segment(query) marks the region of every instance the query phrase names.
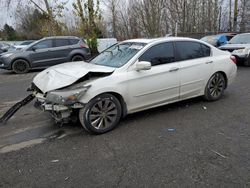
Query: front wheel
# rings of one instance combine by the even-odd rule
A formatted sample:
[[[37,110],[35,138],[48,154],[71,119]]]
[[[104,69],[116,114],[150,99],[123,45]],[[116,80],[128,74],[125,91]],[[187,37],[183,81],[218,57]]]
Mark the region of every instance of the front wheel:
[[[204,98],[209,101],[215,101],[219,99],[220,99],[223,94],[226,87],[226,82],[225,78],[222,73],[217,72],[210,78],[207,84],[205,89],[205,93]]]
[[[15,73],[19,74],[23,74],[28,72],[30,67],[28,62],[27,61],[22,59],[17,59],[19,60],[15,60],[12,65],[12,69]]]
[[[118,99],[114,96],[110,94],[103,94],[96,97],[89,102],[84,108],[79,111],[79,118],[82,125],[88,132],[95,134],[102,134],[112,130],[117,126],[119,122],[121,117],[122,111],[121,105]]]

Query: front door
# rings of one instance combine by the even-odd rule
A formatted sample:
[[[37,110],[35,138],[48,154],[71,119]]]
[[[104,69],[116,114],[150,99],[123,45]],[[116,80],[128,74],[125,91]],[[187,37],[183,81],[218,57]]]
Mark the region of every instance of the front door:
[[[52,40],[51,39],[47,39],[42,41],[38,43],[37,43],[29,49],[33,52],[31,52],[29,57],[32,63],[32,66],[35,67],[45,67],[53,65],[53,55],[51,52],[51,51],[53,48]]]
[[[127,109],[131,112],[137,111],[159,105],[167,103],[173,101],[178,100],[179,96],[179,63],[175,63],[175,58],[173,44],[172,42],[165,42],[154,46],[149,49],[140,57],[138,61],[146,61],[151,62],[152,68],[149,70],[142,71],[138,71],[134,68],[128,72],[128,87],[129,85],[128,93],[130,100],[128,105],[130,109]]]

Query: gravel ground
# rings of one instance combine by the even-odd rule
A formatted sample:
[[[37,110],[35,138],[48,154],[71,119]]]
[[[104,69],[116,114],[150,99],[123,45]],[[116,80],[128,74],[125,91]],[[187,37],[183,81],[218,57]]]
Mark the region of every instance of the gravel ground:
[[[250,68],[239,67],[237,80],[227,89],[223,98],[217,102],[207,103],[201,97],[134,114],[123,119],[118,128],[111,132],[100,136],[93,136],[86,133],[80,125],[68,125],[61,127],[55,126],[49,115],[35,110],[31,103],[21,110],[5,125],[0,127],[0,187],[140,187],[250,187],[250,86],[249,82]],[[29,73],[25,75],[17,75],[4,71],[0,71],[0,92],[1,96],[0,109],[0,115],[13,104],[27,95],[26,90],[31,80],[37,72]]]

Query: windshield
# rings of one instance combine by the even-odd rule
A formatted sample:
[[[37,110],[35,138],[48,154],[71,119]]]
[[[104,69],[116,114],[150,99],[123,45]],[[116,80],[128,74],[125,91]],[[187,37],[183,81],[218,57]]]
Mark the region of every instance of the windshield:
[[[34,45],[42,41],[43,40],[45,39],[41,39],[37,41],[34,41],[23,48],[20,50],[24,51],[31,50],[29,49],[33,46],[36,46]]]
[[[229,41],[229,44],[250,44],[250,34],[239,34],[235,36]]]
[[[92,60],[89,62],[91,63],[105,66],[118,68],[123,66],[124,65],[133,57],[146,45],[145,43],[141,43],[127,42],[128,43],[123,43],[117,44],[107,49],[100,54]]]

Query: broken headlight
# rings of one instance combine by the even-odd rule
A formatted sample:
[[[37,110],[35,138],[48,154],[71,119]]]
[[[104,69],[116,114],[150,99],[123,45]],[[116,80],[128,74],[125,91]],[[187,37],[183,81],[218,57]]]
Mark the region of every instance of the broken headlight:
[[[46,101],[54,104],[71,105],[72,105],[78,102],[78,101],[86,92],[89,88],[91,86],[85,86],[87,87],[82,86],[84,87],[77,87],[74,89],[69,90],[69,89],[54,91],[49,92],[46,97]]]

